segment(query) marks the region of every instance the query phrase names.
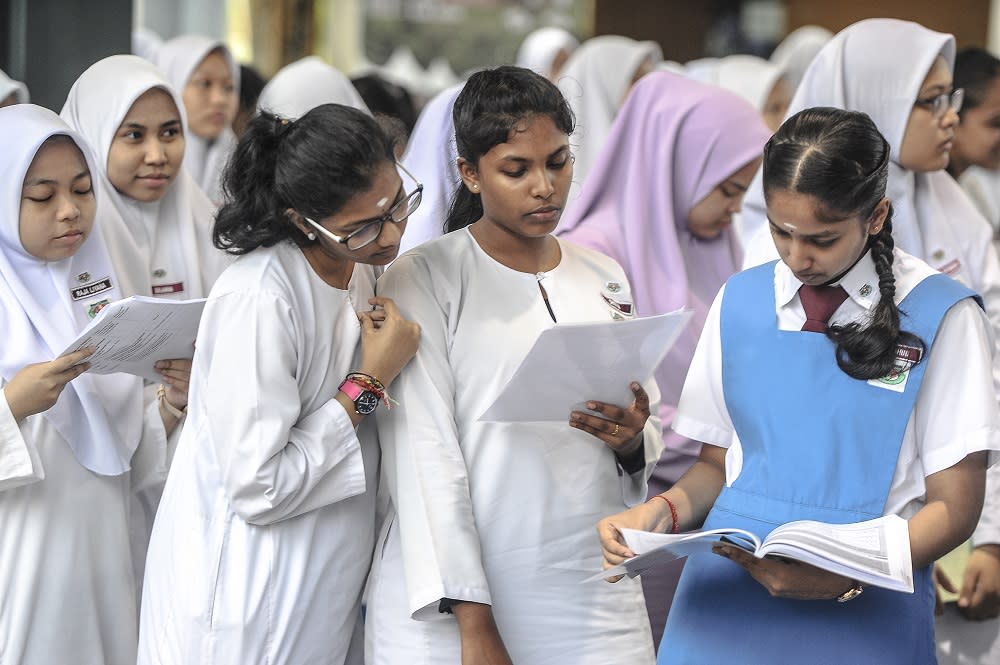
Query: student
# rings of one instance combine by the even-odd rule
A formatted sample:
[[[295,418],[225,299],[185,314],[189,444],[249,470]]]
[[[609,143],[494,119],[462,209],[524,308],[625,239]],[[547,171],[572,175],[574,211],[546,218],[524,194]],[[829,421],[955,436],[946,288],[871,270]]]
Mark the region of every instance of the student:
[[[315,56],[308,56],[290,64],[279,70],[264,88],[258,100],[258,109],[289,118],[298,118],[319,105],[333,103],[346,105],[370,113],[359,93],[344,74]]]
[[[786,121],[765,148],[763,166],[768,222],[781,260],[740,273],[729,280],[712,306],[674,418],[675,431],[704,442],[700,459],[674,487],[648,503],[602,521],[598,527],[607,566],[632,554],[619,540],[621,527],[673,532],[727,526],[743,527],[763,536],[776,526],[799,518],[846,524],[894,513],[908,520],[915,592],[908,594],[872,587],[791,560],[757,559],[734,546],[718,544],[711,553],[689,557],[670,613],[658,663],[843,663],[847,639],[851,662],[890,664],[934,663],[932,562],[970,536],[982,507],[987,451],[1000,450],[1000,423],[991,374],[993,342],[989,323],[972,291],[893,246],[893,205],[885,194],[892,149],[866,114],[818,107],[801,112]]]
[[[571,187],[569,201],[572,203],[605,141],[615,117],[632,86],[646,74],[652,71],[663,58],[659,45],[651,41],[636,41],[626,37],[614,35],[605,35],[588,39],[570,56],[558,80],[558,86],[570,104],[579,130],[574,136],[574,181]]]
[[[236,138],[231,128],[238,107],[240,80],[240,69],[228,48],[221,41],[198,35],[184,35],[165,42],[158,51],[156,64],[164,73],[174,89],[181,93],[187,119],[187,131],[185,138],[184,167],[213,202],[221,203],[221,173],[235,145]]]
[[[563,68],[570,56],[579,45],[579,41],[565,29],[552,26],[538,28],[526,36],[519,46],[515,60],[515,65],[529,69],[557,83]]]
[[[22,104],[0,110],[0,141],[5,149],[0,163],[0,180],[4,212],[0,226],[0,323],[5,338],[0,355],[0,575],[4,592],[0,610],[0,648],[4,662],[32,665],[59,663],[94,663],[128,665],[135,663],[137,622],[136,581],[132,573],[128,517],[131,492],[166,472],[167,437],[178,421],[162,403],[143,408],[141,379],[127,375],[90,375],[86,362],[90,349],[57,357],[106,303],[121,298],[117,277],[94,218],[98,206],[92,181],[97,168],[81,138],[52,112],[34,105]],[[183,408],[186,395],[170,394],[171,409]],[[80,286],[95,285],[90,295],[81,295]]]
[[[294,122],[264,113],[250,122],[224,178],[228,201],[220,211],[213,235],[218,246],[240,256],[218,281],[207,302],[197,340],[189,414],[154,526],[143,592],[139,664],[344,663],[372,554],[378,450],[370,415],[380,401],[390,402],[386,389],[416,350],[419,326],[402,318],[391,300],[373,295],[377,270],[394,259],[406,217],[420,202],[420,186],[403,180],[393,161],[392,144],[368,115],[342,105],[321,105]]]
[[[0,69],[0,108],[16,104],[29,103],[29,95],[28,90],[24,83],[10,78]]]
[[[964,101],[959,113],[959,121],[954,130],[954,139],[947,170],[958,182],[993,228],[995,236],[1000,230],[1000,60],[984,49],[966,48],[958,52],[955,61],[955,87],[964,89]]]
[[[725,280],[740,269],[742,254],[731,228],[733,215],[739,211],[742,197],[760,163],[760,155],[770,133],[755,109],[732,93],[663,71],[648,75],[634,87],[620,113],[579,199],[562,219],[558,235],[611,256],[623,266],[633,290],[637,310],[644,315],[662,314],[686,307],[695,315],[654,375],[662,395],[659,412],[665,445],[663,454],[649,483],[651,495],[659,494],[675,483],[697,458],[701,443],[674,433],[670,427],[687,370],[710,305]],[[655,643],[659,641],[677,574],[647,574],[642,577]]]
[[[825,28],[814,25],[807,25],[796,29],[785,37],[774,50],[770,57],[770,61],[782,68],[785,72],[785,78],[790,88],[790,92],[794,94],[806,71],[817,54],[833,38],[834,34]]]
[[[211,227],[215,207],[182,166],[185,152],[185,123],[182,102],[157,67],[134,55],[117,55],[103,59],[87,69],[73,85],[60,116],[86,139],[99,158],[100,167],[95,175],[102,206],[102,222],[111,255],[122,282],[124,295],[139,295],[182,300],[207,296],[216,278],[229,263],[224,254],[212,246]]]
[[[473,74],[455,102],[454,117],[462,183],[448,221],[459,230],[415,248],[397,260],[379,281],[379,294],[394,298],[404,315],[422,322],[422,342],[414,363],[401,373],[395,394],[401,405],[380,415],[379,431],[384,457],[384,482],[393,505],[379,542],[368,594],[366,654],[371,663],[651,663],[650,635],[638,581],[619,587],[580,584],[596,567],[591,518],[645,499],[646,479],[663,447],[654,402],[637,382],[632,384],[633,404],[620,406],[593,403],[602,416],[566,413],[567,423],[488,423],[477,420],[502,389],[541,332],[557,324],[610,320],[632,310],[626,274],[611,258],[553,237],[573,174],[569,135],[574,127],[568,105],[552,82],[528,70],[506,66]]]
[[[792,90],[786,81],[784,70],[779,66],[757,57],[748,55],[735,55],[722,58],[704,58],[690,62],[685,65],[685,73],[696,81],[718,86],[736,93],[753,105],[763,117],[765,123],[772,133],[777,130],[785,116],[792,94]]]
[[[401,243],[401,252],[441,236],[451,200],[460,183],[460,178],[457,168],[457,152],[453,119],[454,102],[463,88],[464,83],[451,87],[435,96],[425,105],[415,127],[406,150],[400,162],[424,184],[423,201],[421,208],[409,219],[407,232]]]

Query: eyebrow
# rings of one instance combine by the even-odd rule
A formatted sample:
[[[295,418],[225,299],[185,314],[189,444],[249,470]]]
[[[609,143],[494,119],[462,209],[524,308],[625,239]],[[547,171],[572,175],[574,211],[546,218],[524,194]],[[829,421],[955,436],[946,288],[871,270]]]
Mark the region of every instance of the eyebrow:
[[[367,218],[353,221],[346,224],[343,228],[343,232],[350,232],[368,224],[378,221],[397,203],[405,196],[404,184],[401,182],[400,186],[394,198],[387,203],[380,214]]]
[[[129,122],[123,123],[120,129],[148,129],[145,125],[133,121]],[[160,124],[160,129],[172,126],[180,125],[180,119],[171,119]]]
[[[501,161],[515,162],[520,163],[529,163],[533,161],[530,158],[513,155],[508,155],[500,158]],[[569,145],[567,144],[554,151],[547,156],[546,160],[550,159],[569,149]]]
[[[30,187],[42,185],[58,185],[59,183],[57,180],[45,178],[37,178],[28,182],[23,186]],[[85,177],[91,176],[89,170],[84,170],[72,178],[72,183]]]
[[[741,184],[735,181],[731,180],[726,180],[723,184],[734,187],[743,192],[747,191],[748,187]]]
[[[922,88],[920,92],[921,96],[933,94],[936,92],[943,92],[951,88],[951,85],[939,84],[935,84],[926,88]]]

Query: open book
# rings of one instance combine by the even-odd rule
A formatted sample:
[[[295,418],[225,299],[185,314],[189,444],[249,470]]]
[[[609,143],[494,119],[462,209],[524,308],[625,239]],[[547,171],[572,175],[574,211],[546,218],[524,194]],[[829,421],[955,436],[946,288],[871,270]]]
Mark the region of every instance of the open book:
[[[797,560],[866,584],[909,593],[913,593],[913,575],[907,521],[896,515],[887,515],[873,520],[850,524],[831,524],[814,521],[794,521],[775,528],[763,541],[755,535],[742,529],[723,528],[678,534],[663,534],[627,529],[621,530],[627,546],[638,555],[620,565],[603,571],[589,579],[598,579],[624,574],[633,577],[656,565],[697,553],[710,552],[713,544],[720,541],[740,547],[760,558],[772,556]]]
[[[162,380],[153,367],[157,360],[193,358],[195,340],[205,299],[179,301],[140,296],[133,296],[106,305],[89,325],[60,355],[64,355],[84,348],[95,347],[96,351],[84,361],[92,364],[88,372],[99,374],[122,372],[137,375],[154,382]]]

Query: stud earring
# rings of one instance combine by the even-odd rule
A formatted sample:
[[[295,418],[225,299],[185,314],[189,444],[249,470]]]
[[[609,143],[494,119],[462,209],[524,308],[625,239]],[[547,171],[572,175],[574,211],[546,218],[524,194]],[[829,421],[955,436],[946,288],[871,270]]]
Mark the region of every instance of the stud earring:
[[[312,232],[310,232],[306,234],[308,239],[311,241],[315,241],[316,239],[316,234]]]
[[[479,189],[479,185],[477,184],[473,184],[473,186],[472,186],[474,190],[478,190]]]

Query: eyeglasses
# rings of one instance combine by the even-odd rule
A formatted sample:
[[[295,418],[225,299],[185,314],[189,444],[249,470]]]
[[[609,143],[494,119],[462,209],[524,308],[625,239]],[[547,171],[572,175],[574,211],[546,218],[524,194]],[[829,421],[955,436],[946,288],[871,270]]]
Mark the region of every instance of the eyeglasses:
[[[934,118],[939,120],[946,112],[949,107],[957,113],[960,112],[963,105],[965,92],[963,88],[958,88],[949,93],[944,93],[932,97],[915,99],[915,104],[931,111]]]
[[[418,208],[422,200],[423,185],[404,167],[397,162],[396,166],[417,185],[407,196],[402,185],[397,196],[397,202],[383,215],[365,220],[359,220],[350,224],[363,224],[358,229],[344,236],[337,236],[310,218],[304,217],[307,222],[330,240],[337,243],[345,244],[348,249],[353,251],[363,248],[378,238],[385,222],[402,223]]]

